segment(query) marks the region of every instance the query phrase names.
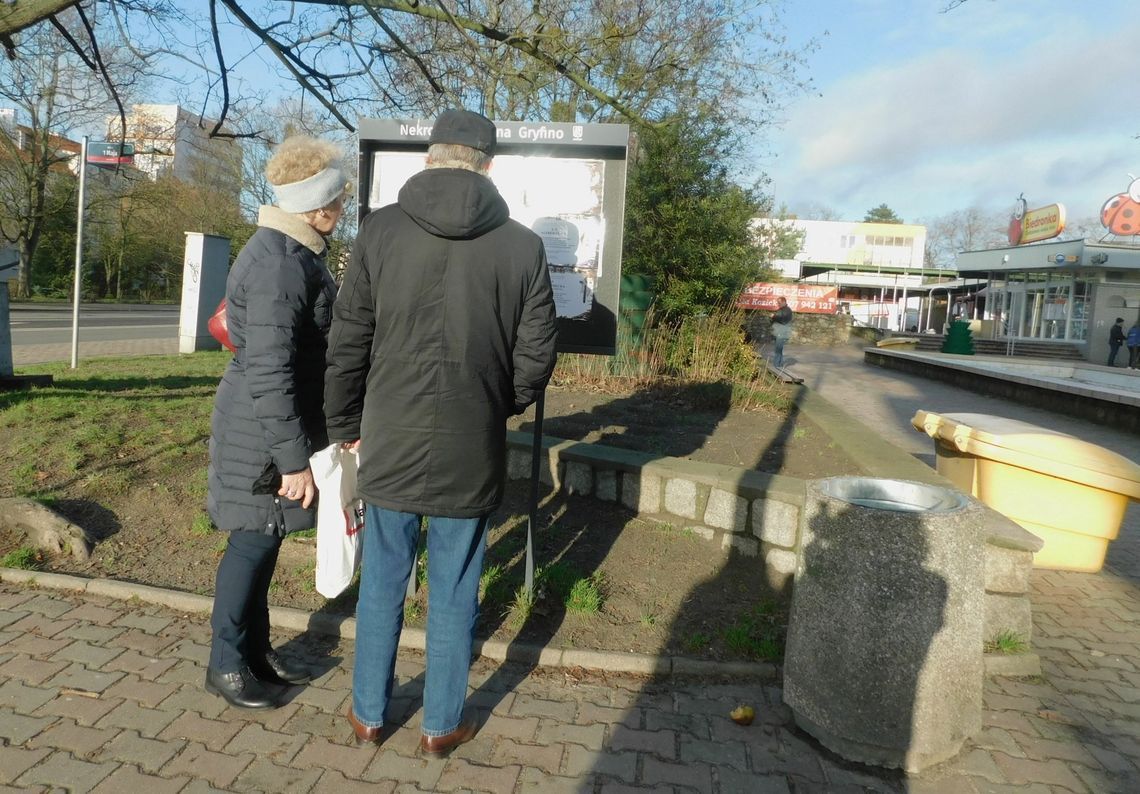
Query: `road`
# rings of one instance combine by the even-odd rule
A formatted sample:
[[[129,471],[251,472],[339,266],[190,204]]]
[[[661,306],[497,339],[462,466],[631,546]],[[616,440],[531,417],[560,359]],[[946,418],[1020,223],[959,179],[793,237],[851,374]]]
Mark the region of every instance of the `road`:
[[[179,307],[168,305],[123,305],[82,304],[80,308],[80,359],[90,356],[177,353]],[[12,304],[11,309],[13,360],[16,366],[37,363],[69,360],[71,355],[72,309],[70,305],[54,304]]]

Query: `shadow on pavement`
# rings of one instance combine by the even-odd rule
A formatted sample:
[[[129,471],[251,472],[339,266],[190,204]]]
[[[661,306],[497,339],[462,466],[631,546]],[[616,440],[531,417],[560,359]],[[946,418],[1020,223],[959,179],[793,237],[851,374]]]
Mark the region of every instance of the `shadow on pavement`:
[[[730,675],[697,678],[675,675],[646,682],[618,724],[611,726],[611,740],[590,771],[597,787],[623,784],[612,776],[623,755],[634,749],[661,748],[652,753],[638,752],[638,785],[650,785],[683,782],[699,790],[730,792],[773,791],[829,791],[855,786],[850,790],[905,791],[905,776],[900,772],[849,762],[828,751],[795,724],[790,710],[783,702],[782,679],[745,681]],[[745,618],[731,625],[709,626],[709,631],[732,636],[732,642],[754,660],[782,663],[790,597],[790,582],[765,582],[762,557],[742,560],[743,552],[730,544],[724,566],[743,561],[758,568],[755,590],[741,608]],[[844,544],[831,522],[812,522],[815,536],[804,550],[804,563],[822,571],[838,567],[836,552]],[[901,671],[891,715],[905,714],[908,719],[883,729],[905,743],[914,704],[918,663]],[[849,660],[842,658],[852,649],[843,645],[857,639],[837,623],[819,634],[821,663],[834,662],[840,669]],[[891,580],[905,591],[924,579],[925,548],[916,543],[911,557],[891,562],[897,566]],[[798,405],[786,415],[781,430],[763,454],[773,471],[779,471],[785,442],[796,426]],[[720,568],[687,594],[686,601],[697,605],[726,597]],[[747,727],[736,724],[729,714],[738,705],[753,705],[757,720]],[[928,640],[936,632],[941,615],[914,616]],[[689,639],[671,625],[670,645],[680,647]],[[887,635],[877,649],[888,663],[893,641]],[[874,614],[877,594],[866,594],[865,608]]]
[[[573,557],[574,569],[587,575],[600,568],[626,522],[613,526],[590,526],[587,531],[566,534],[549,532],[551,525],[574,507],[575,498],[546,488],[540,508],[539,526],[535,528],[535,568]],[[684,455],[700,447],[731,408],[731,388],[723,384],[693,384],[672,389],[673,397],[687,405],[699,405],[702,411],[691,413],[684,442],[692,448],[673,449],[673,455]],[[518,642],[540,647],[548,644],[566,618],[566,605],[536,573],[536,589],[540,593],[532,611],[519,628]],[[486,716],[503,698],[529,676],[537,665],[537,659],[518,656],[514,663],[501,665],[492,675],[480,684],[471,699]],[[643,409],[651,405],[659,389],[645,389],[582,414],[560,417],[556,424],[560,436],[576,426],[597,426],[597,414],[614,410]],[[524,570],[525,519],[516,530],[503,536],[498,542],[506,545],[507,556],[513,560],[504,571],[505,581],[522,583]],[[501,614],[481,614],[480,636],[490,636],[506,617]],[[488,560],[495,559],[497,550],[493,545],[488,551]],[[615,505],[614,510],[633,516],[627,511]],[[533,429],[533,425],[524,425],[524,429]]]

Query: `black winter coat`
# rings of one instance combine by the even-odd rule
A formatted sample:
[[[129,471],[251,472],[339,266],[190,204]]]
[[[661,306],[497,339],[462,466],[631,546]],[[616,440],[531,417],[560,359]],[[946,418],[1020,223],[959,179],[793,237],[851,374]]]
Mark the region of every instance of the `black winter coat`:
[[[398,202],[370,213],[362,222],[335,308],[329,348],[325,403],[330,438],[335,441],[361,440],[358,490],[367,503],[402,512],[462,518],[487,514],[501,503],[505,473],[507,416],[523,411],[543,390],[555,365],[556,321],[552,290],[542,241],[536,234],[510,218],[506,204],[488,177],[458,169],[431,169],[413,176],[399,192]]]
[[[222,530],[248,530],[280,535],[315,526],[315,504],[304,510],[298,501],[271,494],[253,495],[253,483],[271,463],[283,474],[305,470],[311,453],[328,445],[322,405],[326,347],[336,286],[323,260],[323,239],[300,219],[270,206],[262,209],[259,228],[240,252],[227,278],[227,327],[236,351],[218,387],[212,418],[208,480],[208,511],[215,525]]]

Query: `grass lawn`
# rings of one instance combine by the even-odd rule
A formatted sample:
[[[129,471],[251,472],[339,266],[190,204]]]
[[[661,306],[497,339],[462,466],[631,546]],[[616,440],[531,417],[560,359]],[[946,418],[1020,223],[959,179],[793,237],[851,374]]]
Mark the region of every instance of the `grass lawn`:
[[[11,464],[0,469],[0,496],[27,496],[45,503],[92,534],[98,541],[89,561],[28,554],[19,538],[0,537],[0,554],[12,564],[211,594],[217,562],[227,543],[205,514],[209,422],[215,388],[230,355],[218,352],[178,356],[88,360],[75,372],[62,363],[22,368],[22,372],[54,375],[54,387],[0,393],[0,455]],[[533,600],[522,597],[528,482],[509,482],[503,507],[494,515],[484,576],[480,635],[567,647],[682,654],[707,658],[768,659],[781,655],[785,613],[764,591],[754,558],[742,558],[684,529],[637,517],[620,506],[544,490],[535,545],[539,580]],[[676,432],[679,410],[710,417],[707,426],[687,428],[686,434],[709,434],[718,422],[748,422],[728,433],[737,449],[741,438],[771,436],[781,417],[770,411],[708,413],[706,390],[695,389],[692,407],[678,403],[680,392],[670,392],[669,411],[646,410],[651,392],[623,400],[559,387],[547,401],[553,415],[569,414],[610,427],[625,421],[632,432],[653,439],[666,428],[660,443],[691,443]],[[311,534],[286,541],[269,594],[272,603],[351,615],[355,607],[354,589],[329,602],[314,591],[313,541]],[[423,588],[405,610],[411,625],[423,625],[426,602]],[[618,416],[580,414],[587,397],[594,403],[612,401]],[[816,459],[815,447],[793,432],[786,441]]]

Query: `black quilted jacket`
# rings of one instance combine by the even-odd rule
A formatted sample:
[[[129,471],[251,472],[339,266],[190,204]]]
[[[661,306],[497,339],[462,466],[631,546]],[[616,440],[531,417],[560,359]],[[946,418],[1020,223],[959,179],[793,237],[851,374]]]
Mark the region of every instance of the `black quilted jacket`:
[[[287,233],[262,225],[239,253],[227,280],[227,326],[236,351],[218,387],[211,424],[208,482],[208,512],[217,527],[224,530],[249,530],[281,535],[314,526],[315,506],[303,510],[299,502],[282,497],[251,494],[253,483],[271,463],[286,474],[307,468],[309,455],[329,444],[322,409],[326,346],[336,286],[321,256]],[[277,210],[270,217],[279,220],[286,215]]]
[[[363,219],[336,305],[330,338],[325,400],[330,437],[335,441],[362,439],[358,491],[370,504],[410,513],[464,518],[487,514],[501,503],[505,470],[507,416],[525,409],[546,385],[555,364],[556,323],[553,296],[542,239],[509,217],[507,206],[488,177],[457,169],[432,169],[413,176],[400,191],[398,202],[375,211]]]

